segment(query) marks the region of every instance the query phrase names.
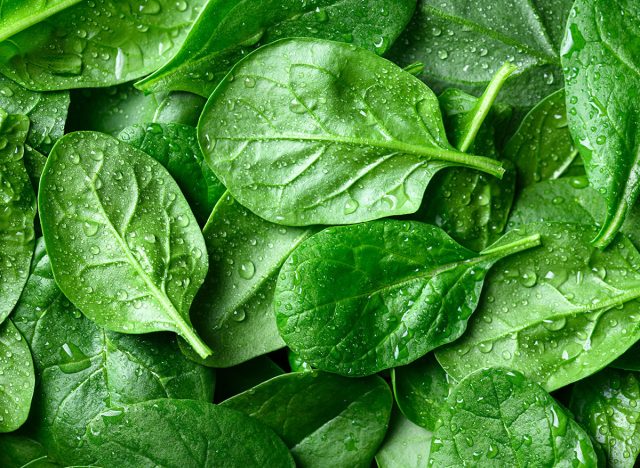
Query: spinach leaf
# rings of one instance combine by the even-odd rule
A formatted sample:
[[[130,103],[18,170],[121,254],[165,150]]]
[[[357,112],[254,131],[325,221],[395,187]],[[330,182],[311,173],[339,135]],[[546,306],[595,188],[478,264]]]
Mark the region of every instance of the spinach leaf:
[[[287,444],[298,466],[305,467],[369,467],[378,447],[383,440],[389,420],[392,403],[392,398],[389,388],[383,380],[378,377],[351,379],[315,371],[287,374],[276,377],[222,403],[222,406],[244,412],[273,429]]]
[[[565,72],[569,127],[583,159],[590,183],[606,199],[607,211],[602,226],[593,243],[602,248],[612,242],[640,193],[639,132],[637,122],[640,117],[640,107],[636,98],[640,93],[640,60],[637,53],[637,38],[640,34],[640,10],[635,0],[618,0],[613,5],[602,0],[577,0],[570,16],[562,49],[563,53],[562,60]]]
[[[79,310],[72,306],[57,286],[54,280],[49,259],[44,248],[44,243],[40,240],[36,249],[33,271],[13,315],[13,320],[24,336],[31,350],[40,383],[36,393],[38,404],[31,424],[38,437],[59,462],[67,464],[85,464],[91,462],[84,447],[86,425],[93,417],[106,411],[118,414],[125,405],[164,397],[212,400],[214,385],[211,371],[192,362],[182,356],[175,341],[166,334],[143,337],[122,335],[104,330],[82,315]]]
[[[7,468],[59,468],[60,466],[47,457],[47,454],[43,446],[38,442],[24,435],[6,434],[0,436],[0,466]]]
[[[574,385],[572,393],[570,407],[576,416],[576,419],[591,437],[598,441],[607,454],[607,466],[612,468],[633,467],[640,452],[640,381],[636,373],[609,369],[604,370]]]
[[[218,383],[215,390],[215,402],[223,401],[245,391],[274,377],[281,375],[285,373],[273,360],[266,356],[259,356],[250,360],[228,368],[216,369],[216,378]]]
[[[206,247],[197,223],[176,183],[162,166],[147,154],[104,134],[92,132],[75,132],[60,139],[49,156],[40,184],[39,206],[43,233],[57,283],[66,296],[87,316],[108,329],[125,333],[145,333],[164,330],[182,335],[202,358],[212,354],[190,325],[189,310],[193,297],[204,280],[208,266]]]
[[[30,120],[29,132],[26,141],[29,145],[42,152],[48,153],[53,145],[63,134],[70,101],[69,92],[46,92],[40,93],[27,90],[4,76],[0,75],[0,107],[10,114],[20,114],[28,116]]]
[[[558,90],[547,97],[535,106],[525,117],[516,132],[507,143],[504,150],[505,157],[513,162],[517,171],[519,184],[525,187],[537,182],[550,179],[556,179],[563,175],[574,161],[578,153],[574,145],[568,128],[565,103],[565,90]]]
[[[81,0],[48,0],[44,2],[41,0],[6,0],[2,2],[0,10],[0,41],[4,41],[11,36],[41,21],[54,14],[79,2]]]
[[[293,461],[285,445],[271,430],[239,412],[201,401],[163,399],[127,406],[119,416],[107,412],[95,418],[88,428],[88,440],[94,454],[96,463],[102,466],[158,466],[176,468],[201,468],[250,466],[279,467],[295,467]]]
[[[264,219],[284,225],[347,224],[388,216],[411,213],[417,210],[428,182],[437,171],[445,167],[459,165],[478,169],[493,175],[504,173],[499,163],[491,159],[461,153],[447,143],[437,99],[433,93],[416,78],[371,52],[341,43],[309,39],[286,39],[261,48],[239,63],[221,83],[209,99],[198,126],[200,143],[209,164],[237,201]]]
[[[524,234],[532,232],[541,233],[542,247],[507,258],[495,267],[487,278],[483,297],[462,338],[449,346],[436,350],[436,357],[447,373],[458,381],[474,371],[488,366],[507,367],[520,371],[549,391],[559,388],[586,377],[605,366],[623,353],[640,338],[640,255],[628,239],[621,235],[606,251],[600,251],[589,242],[595,231],[594,227],[560,223],[538,223],[518,228]]]
[[[87,89],[75,90],[71,92],[71,100],[70,117],[66,127],[70,131],[91,130],[105,133],[115,136],[127,127],[137,124],[143,124],[151,122],[166,123],[179,123],[195,127],[205,102],[202,97],[188,93],[163,93],[146,95],[134,88],[130,82],[120,85],[99,89]]]
[[[26,420],[29,412],[34,391],[35,381],[33,362],[29,348],[19,331],[10,319],[0,324],[0,433],[13,431],[19,428]]]
[[[12,36],[10,41],[0,42],[0,72],[28,89],[46,91],[90,87],[105,87],[139,78],[155,70],[178,51],[205,0],[192,0],[185,2],[158,0],[143,2],[136,0],[94,0],[90,2],[81,2],[54,15]]]
[[[597,467],[597,457],[589,437],[561,406],[539,386],[515,371],[494,368],[479,371],[467,377],[454,388],[447,401],[442,424],[433,434],[430,456],[430,466],[568,466],[568,459],[574,467]]]
[[[507,61],[516,64],[521,71],[505,88],[501,100],[521,109],[529,109],[550,93],[562,87],[562,72],[560,66],[559,47],[567,17],[572,4],[572,0],[536,0],[525,2],[510,0],[496,0],[480,7],[465,0],[420,0],[416,13],[408,27],[387,55],[401,66],[417,61],[427,64],[420,76],[428,85],[438,89],[454,86],[473,93],[485,87],[502,64]]]
[[[380,468],[426,468],[428,463],[432,433],[422,427],[415,425],[398,410],[394,408],[388,430],[384,441],[375,456],[376,465]]]
[[[277,324],[282,337],[290,348],[313,366],[323,370],[355,376],[372,374],[381,370],[410,363],[435,348],[458,338],[464,332],[468,318],[475,309],[486,273],[495,262],[506,256],[538,245],[539,239],[534,235],[523,237],[513,231],[494,246],[479,254],[460,246],[438,227],[422,223],[391,220],[382,220],[362,224],[327,228],[302,243],[285,262],[279,276],[274,297]]]
[[[118,135],[119,139],[145,152],[162,164],[173,177],[184,194],[200,224],[204,224],[211,213],[216,203],[225,191],[225,187],[219,181],[205,162],[197,140],[196,129],[182,124],[162,124],[152,123],[150,124],[136,125],[126,128]]]
[[[226,194],[219,201],[203,231],[209,258],[210,268],[204,284],[194,302],[192,319],[203,340],[216,352],[201,363],[215,367],[228,367],[283,347],[284,343],[279,335],[274,316],[272,303],[278,273],[285,260],[300,243],[317,231],[313,228],[283,227],[264,220],[237,203],[230,195]],[[193,359],[197,359],[194,352],[188,349],[182,350]]]
[[[9,115],[0,108],[0,167],[0,324],[6,319],[18,300],[28,276],[34,244],[34,220],[36,212],[36,200],[24,162],[24,144],[29,126],[28,117],[21,115]]]
[[[146,92],[174,90],[188,91],[208,97],[234,64],[255,48],[286,37],[313,37],[352,43],[380,54],[384,53],[395,40],[409,21],[416,5],[416,0],[354,0],[347,2],[340,0],[266,0],[259,2],[247,0],[213,0],[208,3],[176,56],[160,69],[136,85]]]
[[[431,431],[435,429],[446,399],[450,392],[450,379],[432,354],[430,354],[406,366],[395,367],[392,371],[392,379],[394,392],[397,405],[402,412],[410,421]]]

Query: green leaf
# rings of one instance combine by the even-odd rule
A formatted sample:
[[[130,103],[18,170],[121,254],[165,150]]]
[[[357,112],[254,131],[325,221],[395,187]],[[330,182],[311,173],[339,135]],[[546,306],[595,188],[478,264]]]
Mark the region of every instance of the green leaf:
[[[229,367],[283,347],[284,343],[278,333],[272,303],[278,273],[285,260],[295,248],[318,229],[312,228],[283,227],[264,220],[243,207],[226,194],[219,201],[203,231],[210,262],[209,272],[193,306],[192,319],[196,330],[215,353],[201,363],[215,367]],[[193,351],[184,348],[186,354],[196,360]]]
[[[529,109],[550,93],[562,87],[562,71],[560,66],[559,47],[572,0],[536,0],[524,2],[509,0],[495,0],[489,5],[477,7],[466,0],[420,0],[416,13],[406,30],[387,55],[401,66],[417,61],[429,64],[420,76],[428,85],[440,90],[449,87],[456,87],[474,93],[484,89],[498,69],[507,61],[517,64],[520,71],[505,87],[500,100],[520,109]]]
[[[640,452],[640,382],[637,374],[633,372],[628,372],[611,369],[604,370],[588,378],[577,383],[573,388],[570,406],[575,415],[576,419],[590,436],[599,442],[607,455],[607,466],[612,468],[633,467]]]
[[[376,463],[379,468],[426,468],[428,463],[432,433],[425,429],[414,424],[409,420],[398,410],[394,408],[385,440],[378,450],[375,459]]]
[[[392,371],[392,379],[394,392],[397,405],[402,412],[410,421],[431,431],[435,429],[445,401],[450,392],[450,379],[432,354],[430,354],[406,366],[395,367]]]
[[[189,307],[206,274],[208,267],[205,243],[196,221],[177,184],[158,162],[143,152],[104,134],[92,132],[77,132],[65,135],[56,145],[49,156],[40,184],[39,206],[43,233],[57,283],[68,298],[87,316],[108,329],[125,333],[147,333],[155,331],[173,331],[183,336],[202,358],[212,353],[194,331],[189,318]]]
[[[51,16],[58,12],[79,2],[81,0],[47,0],[44,2],[41,0],[6,0],[2,2],[0,10],[0,41],[4,41],[11,36]]]
[[[600,231],[593,241],[599,248],[608,245],[620,229],[629,211],[636,201],[640,192],[640,132],[637,125],[640,114],[637,98],[640,94],[640,60],[637,53],[637,39],[640,34],[640,9],[636,0],[620,0],[613,5],[602,0],[577,0],[569,19],[562,49],[562,61],[565,72],[569,127],[583,159],[590,183],[606,199],[607,211]]]
[[[41,93],[28,90],[9,79],[0,75],[0,107],[10,114],[20,114],[28,116],[30,120],[30,125],[26,143],[41,152],[48,153],[55,142],[63,135],[70,101],[69,92],[45,92]]]
[[[177,90],[188,91],[208,97],[234,64],[249,52],[258,47],[286,37],[311,37],[341,41],[355,44],[380,54],[384,53],[400,34],[410,19],[415,8],[416,0],[355,0],[347,2],[340,0],[266,0],[259,2],[247,0],[213,0],[208,3],[196,22],[179,53],[159,70],[135,85],[146,92]]]
[[[235,66],[209,99],[199,123],[199,138],[206,160],[237,201],[264,219],[284,225],[346,224],[414,212],[418,209],[428,182],[439,169],[460,164],[499,176],[504,172],[499,163],[491,159],[461,153],[447,143],[437,99],[433,93],[416,78],[371,52],[341,43],[309,39],[288,39],[263,47]]]
[[[54,15],[12,36],[10,41],[0,42],[0,72],[28,89],[46,91],[90,87],[105,87],[139,78],[155,70],[175,54],[184,40],[204,1],[175,2],[168,0],[155,0],[142,3],[138,0],[94,0],[90,2],[81,2]]]
[[[59,468],[60,466],[47,457],[47,454],[43,446],[38,442],[28,437],[22,435],[8,434],[0,435],[0,466],[7,468]]]
[[[29,119],[23,115],[9,115],[0,108],[0,185],[0,324],[4,321],[15,305],[27,280],[34,246],[34,222],[36,211],[36,198],[24,163],[24,144],[29,126]]]
[[[217,382],[215,394],[215,402],[220,402],[239,394],[272,378],[284,374],[284,371],[272,360],[266,356],[259,356],[250,360],[228,368],[216,369],[216,376]]]
[[[536,236],[523,237],[514,232],[502,239],[500,245],[477,254],[459,245],[437,227],[421,223],[390,220],[381,220],[357,225],[327,228],[301,244],[284,263],[276,286],[275,303],[277,325],[284,340],[290,348],[313,366],[320,369],[347,375],[367,375],[389,368],[410,363],[435,348],[458,338],[465,330],[467,321],[476,306],[486,272],[499,259],[524,249],[536,246],[539,242]]]
[[[119,413],[125,405],[160,398],[184,398],[212,401],[214,386],[211,371],[192,362],[182,356],[174,339],[165,333],[142,337],[122,335],[103,330],[69,303],[55,283],[43,242],[39,242],[36,251],[33,270],[20,301],[13,315],[13,319],[31,349],[40,384],[36,393],[37,408],[31,422],[32,427],[50,452],[59,462],[67,464],[85,464],[91,461],[84,447],[86,426],[93,417],[106,411]]]
[[[196,129],[182,124],[165,124],[151,123],[135,125],[126,128],[118,135],[119,139],[147,153],[163,165],[175,180],[184,194],[200,224],[204,225],[215,205],[225,191],[225,187],[219,181],[205,162],[197,140]]]
[[[604,252],[589,243],[595,231],[594,227],[560,223],[540,223],[519,227],[522,234],[534,232],[541,234],[542,247],[515,255],[500,262],[487,277],[482,299],[468,326],[467,332],[458,341],[436,351],[436,357],[447,373],[458,381],[470,373],[487,366],[506,367],[518,370],[550,392],[583,378],[605,366],[623,353],[640,338],[640,255],[628,239],[621,236]]]
[[[204,402],[189,400],[173,400],[165,399],[136,404],[125,408],[121,414],[113,415],[108,412],[94,419],[88,429],[88,442],[93,451],[95,463],[101,466],[149,466],[202,468],[255,466],[274,467],[295,467],[292,458],[283,442],[269,429],[239,412]]]
[[[442,425],[434,431],[429,462],[431,466],[441,467],[450,466],[560,466],[597,467],[597,457],[589,437],[561,406],[538,385],[530,381],[518,372],[494,368],[479,371],[467,377],[456,386],[447,400]]]
[[[19,331],[10,319],[0,324],[0,433],[13,431],[19,428],[26,420],[28,416],[34,391],[35,381],[33,362],[29,348]]]
[[[315,371],[287,374],[276,377],[222,403],[222,406],[244,412],[273,429],[287,444],[298,466],[305,467],[369,467],[378,447],[383,440],[389,420],[392,403],[391,392],[385,382],[377,376],[363,379],[351,379]]]
[[[568,127],[567,121],[564,90],[558,90],[541,101],[527,114],[514,135],[510,139],[506,145],[504,151],[505,157],[513,162],[517,171],[519,184],[526,187],[534,183],[550,179],[556,179],[562,176],[574,161],[577,155],[577,150],[574,146]]]

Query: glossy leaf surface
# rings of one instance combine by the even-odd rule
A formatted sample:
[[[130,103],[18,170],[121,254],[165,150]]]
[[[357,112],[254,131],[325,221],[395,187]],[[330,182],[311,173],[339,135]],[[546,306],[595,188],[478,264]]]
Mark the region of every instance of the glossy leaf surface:
[[[439,169],[455,164],[470,167],[500,176],[503,171],[499,163],[491,159],[461,153],[448,145],[437,100],[433,93],[416,78],[371,52],[341,43],[309,39],[288,39],[263,47],[238,64],[210,97],[199,123],[199,139],[208,163],[238,202],[265,219],[284,225],[349,224],[394,215],[411,213],[417,210],[428,182]]]
[[[3,41],[15,34],[41,21],[54,14],[79,2],[80,0],[7,0],[2,3],[0,10],[0,41]]]

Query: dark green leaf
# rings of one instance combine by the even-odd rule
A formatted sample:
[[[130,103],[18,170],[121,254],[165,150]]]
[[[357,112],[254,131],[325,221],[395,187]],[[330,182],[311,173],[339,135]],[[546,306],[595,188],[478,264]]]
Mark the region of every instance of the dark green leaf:
[[[616,468],[628,467],[633,468],[640,450],[640,381],[637,373],[606,369],[590,377],[577,383],[573,388],[570,407],[579,422],[589,435],[599,442],[607,455],[607,467]]]
[[[197,223],[177,184],[160,164],[147,154],[104,134],[92,132],[75,132],[67,135],[58,142],[49,156],[40,184],[39,205],[43,233],[57,283],[68,298],[88,317],[111,330],[126,333],[145,333],[164,330],[176,332],[185,338],[202,358],[212,354],[190,325],[189,307],[206,274],[208,266],[205,243]]]
[[[536,246],[539,242],[536,236],[524,238],[513,232],[501,240],[499,245],[477,254],[459,245],[437,227],[423,223],[383,220],[356,225],[327,228],[301,244],[284,263],[276,287],[275,299],[276,319],[281,335],[290,348],[313,366],[325,370],[347,375],[369,375],[384,369],[410,363],[435,348],[458,338],[465,330],[467,321],[476,306],[486,272],[499,259],[524,249]]]
[[[29,146],[25,145],[24,150],[24,164],[29,178],[35,194],[37,194],[40,179],[46,163],[46,156]]]
[[[300,467],[369,467],[378,447],[382,441],[388,425],[392,403],[392,398],[389,388],[379,376],[360,379],[351,379],[314,371],[288,374],[276,377],[222,403],[223,406],[244,412],[270,427],[283,439]]]
[[[256,47],[287,37],[314,37],[352,43],[380,54],[384,53],[400,34],[410,19],[416,4],[416,0],[352,0],[348,2],[341,0],[264,0],[260,2],[249,0],[211,0],[195,24],[179,53],[159,70],[136,85],[146,92],[177,90],[188,91],[208,97],[234,64]]]
[[[33,26],[13,35],[10,41],[0,42],[0,72],[29,89],[45,91],[89,87],[104,87],[136,79],[155,70],[175,54],[186,37],[192,24],[205,0],[192,0],[181,2],[166,0],[156,0],[141,2],[137,0],[93,0],[81,2],[41,21]]]
[[[309,39],[288,39],[263,47],[238,64],[210,97],[199,123],[199,139],[207,161],[237,201],[267,220],[285,225],[344,224],[415,212],[419,207],[426,186],[436,172],[445,167],[457,165],[478,169],[493,175],[501,175],[503,171],[499,163],[491,159],[461,153],[448,145],[437,100],[434,94],[416,78],[371,52],[341,43]]]
[[[429,466],[442,467],[474,466],[483,467],[510,466],[548,466],[597,467],[597,457],[589,437],[561,406],[538,385],[528,380],[519,372],[494,368],[479,371],[467,377],[454,388],[448,399],[441,426],[433,433]]]
[[[640,371],[640,342],[636,342],[632,347],[627,350],[624,354],[610,364],[610,367],[625,370]]]
[[[640,118],[640,107],[637,99],[640,94],[640,60],[638,52],[638,38],[640,34],[640,6],[636,0],[616,0],[613,4],[603,0],[577,0],[567,25],[562,61],[565,72],[569,128],[579,148],[591,185],[606,199],[607,211],[601,229],[594,241],[597,246],[604,247],[612,241],[624,222],[625,218],[640,194],[640,132],[637,123]]]
[[[6,0],[2,2],[0,13],[0,41],[4,41],[11,36],[41,21],[54,14],[79,2],[81,0],[47,0],[44,2],[41,0]]]
[[[206,102],[206,99],[198,95],[186,92],[171,92],[162,98],[155,112],[153,121],[160,123],[180,123],[195,127]]]
[[[394,408],[388,430],[384,441],[377,453],[375,457],[376,462],[379,468],[426,468],[428,463],[432,433],[425,429],[412,423],[398,410]]]
[[[101,466],[158,466],[172,468],[202,468],[271,467],[295,467],[294,463],[285,445],[271,430],[241,413],[204,402],[189,400],[173,400],[165,399],[130,405],[118,416],[108,412],[95,418],[88,428],[88,440],[95,456],[95,463]]]
[[[0,435],[0,465],[4,468],[59,468],[60,466],[47,457],[47,454],[43,446],[38,442],[28,437],[19,435],[10,434]]]
[[[518,228],[525,233],[536,232],[542,236],[542,247],[512,256],[496,265],[486,280],[486,287],[480,304],[469,322],[467,331],[460,340],[436,351],[436,357],[447,373],[457,380],[479,369],[489,366],[508,367],[521,372],[550,391],[580,380],[605,366],[623,353],[640,338],[640,259],[640,255],[628,239],[621,236],[604,252],[589,243],[595,231],[594,227],[560,223],[538,223]]]
[[[197,141],[196,128],[180,124],[165,124],[151,123],[127,127],[118,135],[119,139],[147,153],[163,165],[175,180],[184,194],[200,224],[204,225],[217,202],[225,191],[224,187],[204,161],[203,156]]]

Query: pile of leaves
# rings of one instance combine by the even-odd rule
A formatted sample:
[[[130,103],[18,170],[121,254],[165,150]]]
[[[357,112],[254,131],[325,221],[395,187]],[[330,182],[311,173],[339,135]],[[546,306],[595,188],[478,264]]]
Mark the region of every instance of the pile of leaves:
[[[4,0],[0,12],[0,466],[254,467],[594,466],[633,467],[640,452],[640,137],[640,3],[634,0],[497,0],[482,2],[452,0]]]

